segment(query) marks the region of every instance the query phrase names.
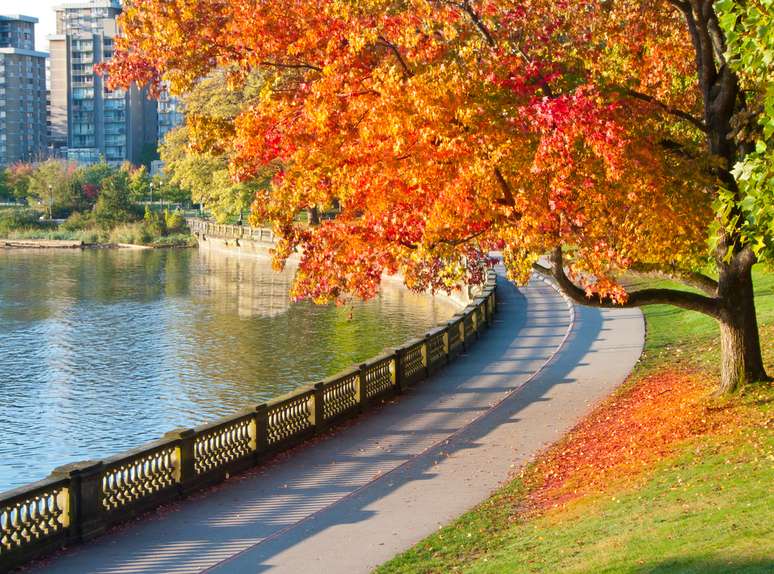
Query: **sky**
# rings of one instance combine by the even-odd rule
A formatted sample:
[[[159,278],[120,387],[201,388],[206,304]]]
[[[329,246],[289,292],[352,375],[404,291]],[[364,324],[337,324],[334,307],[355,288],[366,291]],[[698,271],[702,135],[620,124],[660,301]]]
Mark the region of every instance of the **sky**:
[[[0,14],[5,15],[14,15],[19,14],[36,18],[40,21],[35,27],[36,31],[35,38],[35,45],[37,50],[48,52],[48,45],[47,36],[55,33],[55,15],[52,7],[67,3],[67,0],[0,0]]]

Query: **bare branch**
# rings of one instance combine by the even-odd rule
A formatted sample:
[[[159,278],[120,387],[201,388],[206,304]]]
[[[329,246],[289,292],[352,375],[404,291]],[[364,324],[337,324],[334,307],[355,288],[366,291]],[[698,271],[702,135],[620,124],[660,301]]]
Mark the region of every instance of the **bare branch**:
[[[506,204],[511,206],[515,205],[515,199],[513,193],[509,184],[508,184],[499,168],[494,168],[495,176],[505,196],[505,201],[508,203]]]
[[[491,223],[481,230],[470,235],[466,237],[458,239],[441,239],[430,244],[429,249],[433,249],[437,246],[443,244],[454,246],[462,245],[479,237],[487,232],[491,229]]]
[[[712,2],[706,2],[704,6],[704,18],[706,23],[708,34],[711,39],[714,52],[721,68],[726,65],[726,58],[725,56],[727,48],[725,36],[720,27],[718,19]]]
[[[709,101],[710,89],[717,79],[718,71],[715,60],[715,53],[714,46],[707,27],[706,15],[704,9],[705,0],[690,0],[692,8],[689,14],[688,23],[694,43],[698,58],[700,59],[701,65],[698,71],[700,80],[705,97],[705,101]]]

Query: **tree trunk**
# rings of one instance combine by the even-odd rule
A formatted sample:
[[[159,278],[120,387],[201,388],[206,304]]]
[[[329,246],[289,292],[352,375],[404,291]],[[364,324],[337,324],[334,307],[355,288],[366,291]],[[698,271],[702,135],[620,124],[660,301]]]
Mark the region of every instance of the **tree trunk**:
[[[320,224],[320,217],[318,207],[314,206],[308,209],[308,221],[309,225],[315,226]]]
[[[722,304],[720,317],[721,359],[721,383],[718,392],[723,393],[733,392],[743,384],[767,379],[762,358],[754,298],[751,265],[740,265],[737,260],[728,265],[724,265],[720,273],[718,294]]]

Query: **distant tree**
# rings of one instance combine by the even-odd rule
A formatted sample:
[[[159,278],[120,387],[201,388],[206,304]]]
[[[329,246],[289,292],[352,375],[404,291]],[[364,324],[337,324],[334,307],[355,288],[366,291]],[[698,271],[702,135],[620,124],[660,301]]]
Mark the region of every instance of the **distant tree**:
[[[90,211],[93,207],[98,197],[102,185],[102,181],[113,173],[114,169],[104,161],[94,164],[78,167],[74,174],[75,184],[79,189],[79,198],[75,210],[82,212]]]
[[[111,228],[120,223],[139,220],[140,214],[131,199],[130,176],[125,170],[118,170],[103,180],[99,196],[94,209],[94,216],[96,223],[105,228]]]
[[[190,204],[192,200],[191,193],[189,190],[182,187],[178,184],[172,182],[170,177],[165,172],[160,175],[156,175],[152,179],[154,190],[158,190],[158,196],[166,202],[184,205]]]
[[[9,181],[10,177],[7,169],[0,169],[0,201],[12,201],[15,199],[12,188]]]
[[[29,190],[29,186],[33,169],[32,164],[22,163],[17,163],[10,166],[5,170],[6,176],[6,183],[11,195],[16,201],[23,202],[27,202]]]
[[[133,201],[138,202],[142,201],[148,197],[151,179],[147,169],[144,165],[139,167],[134,167],[130,162],[126,162],[121,166],[121,170],[127,173],[130,196]]]
[[[188,127],[182,126],[168,133],[161,147],[161,156],[170,186],[187,191],[186,196],[196,203],[204,203],[218,221],[224,221],[230,217],[248,209],[260,187],[254,182],[241,183],[233,181],[228,168],[229,160],[227,155],[195,150],[192,146]]]
[[[46,210],[51,206],[53,211],[52,216],[65,216],[82,208],[82,185],[77,173],[77,164],[59,160],[49,160],[36,166],[31,172],[28,189],[28,198]]]
[[[150,169],[152,162],[160,159],[159,155],[158,146],[155,144],[147,143],[143,145],[141,152],[139,160],[139,164],[147,169]]]

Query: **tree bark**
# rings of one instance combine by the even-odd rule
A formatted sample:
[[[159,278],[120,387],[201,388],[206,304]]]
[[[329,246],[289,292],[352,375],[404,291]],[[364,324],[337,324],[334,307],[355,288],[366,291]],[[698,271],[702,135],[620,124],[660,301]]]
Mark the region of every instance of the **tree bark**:
[[[755,306],[752,276],[752,263],[746,261],[742,254],[735,256],[730,264],[721,264],[718,293],[721,303],[721,309],[719,318],[721,350],[721,382],[718,390],[720,394],[733,392],[744,384],[768,379],[763,362]]]
[[[573,300],[583,305],[610,308],[638,307],[655,304],[667,304],[699,312],[714,318],[719,322],[721,347],[721,380],[717,394],[731,393],[746,383],[769,380],[763,362],[756,314],[752,275],[752,267],[756,259],[748,248],[738,251],[728,263],[720,259],[718,264],[719,274],[715,296],[708,296],[671,289],[645,289],[631,292],[625,304],[595,297],[588,297],[584,291],[575,285],[565,273],[561,248],[555,248],[550,258],[551,267],[536,265],[535,270],[554,278],[560,289]]]
[[[315,206],[308,209],[308,221],[309,225],[316,226],[320,224],[320,218],[319,209]]]

